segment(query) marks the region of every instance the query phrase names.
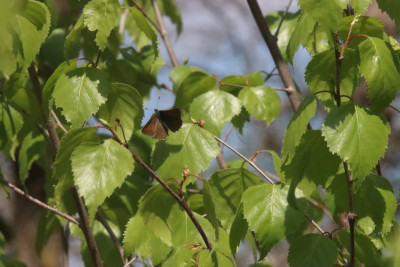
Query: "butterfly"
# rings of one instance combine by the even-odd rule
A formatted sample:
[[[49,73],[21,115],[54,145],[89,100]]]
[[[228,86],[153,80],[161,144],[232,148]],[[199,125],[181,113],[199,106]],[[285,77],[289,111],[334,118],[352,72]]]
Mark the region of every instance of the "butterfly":
[[[168,129],[174,132],[180,129],[181,125],[182,127],[181,110],[178,108],[174,108],[167,110],[161,110],[155,109],[155,113],[151,117],[150,119],[142,129],[142,133],[153,137],[159,139],[165,139],[168,135]]]

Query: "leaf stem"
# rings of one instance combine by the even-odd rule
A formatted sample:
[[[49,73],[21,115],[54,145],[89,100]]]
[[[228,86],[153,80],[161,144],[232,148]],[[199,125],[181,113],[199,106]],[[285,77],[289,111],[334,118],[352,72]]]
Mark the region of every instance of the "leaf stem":
[[[213,137],[219,142],[228,148],[237,155],[243,159],[250,165],[254,168],[267,180],[272,184],[274,184],[274,181],[264,172],[252,161],[247,158],[235,149],[222,140],[216,136]]]
[[[159,32],[166,48],[173,66],[179,66],[179,64],[176,58],[176,56],[173,49],[172,48],[171,42],[170,42],[168,33],[165,26],[160,10],[158,4],[156,0],[151,0],[156,16],[157,19],[160,26],[160,28]]]
[[[80,225],[78,221],[73,217],[60,211],[56,208],[52,207],[41,201],[36,198],[33,197],[19,188],[13,184],[4,179],[0,179],[0,183],[4,184],[18,194],[25,197],[26,198],[30,201],[41,207],[54,213],[75,224]]]
[[[249,6],[258,27],[260,32],[270,51],[272,57],[274,61],[286,90],[285,90],[288,96],[292,106],[293,110],[297,110],[301,102],[301,100],[296,88],[295,82],[294,82],[287,66],[277,45],[276,38],[272,35],[268,26],[265,21],[264,17],[258,4],[257,0],[247,0]]]

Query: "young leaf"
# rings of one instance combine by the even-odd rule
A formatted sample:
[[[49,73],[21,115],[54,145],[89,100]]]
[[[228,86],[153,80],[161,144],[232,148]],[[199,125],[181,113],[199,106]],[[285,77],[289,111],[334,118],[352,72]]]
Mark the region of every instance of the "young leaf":
[[[369,5],[371,4],[372,0],[352,0],[351,3],[352,8],[353,6],[354,12],[355,13],[364,14],[367,10]]]
[[[210,251],[208,250],[204,250],[199,254],[198,261],[198,265],[201,266],[217,266],[232,267],[236,266],[233,258],[217,250]]]
[[[102,144],[82,144],[76,148],[72,154],[71,161],[75,184],[77,185],[80,196],[84,197],[85,203],[88,207],[89,213],[93,218],[99,206],[103,203],[105,199],[111,195],[113,191],[123,183],[125,178],[133,171],[134,163],[129,151],[112,139],[108,139]]]
[[[302,12],[310,14],[310,16],[322,26],[332,33],[336,32],[337,26],[342,16],[342,10],[345,9],[348,2],[345,0],[317,0],[319,1],[311,0],[299,0],[298,3],[302,11]]]
[[[376,164],[378,160],[382,157],[386,149],[388,141],[388,135],[390,131],[390,127],[378,116],[368,113],[368,111],[360,106],[352,104],[346,104],[331,111],[326,118],[322,130],[322,134],[327,142],[330,151],[339,155],[343,161],[347,161],[350,165],[354,179],[362,179],[367,175]]]
[[[217,156],[219,147],[217,142],[212,134],[193,124],[184,124],[180,130],[171,134],[166,140],[162,140],[157,143],[153,153],[153,159],[152,164],[161,177],[166,178],[173,177],[180,178],[182,175],[182,171],[185,167],[189,168],[190,173],[199,173],[207,168],[211,160]]]
[[[134,130],[140,128],[141,122],[144,114],[143,113],[142,97],[136,89],[126,84],[118,83],[113,83],[106,102],[105,104],[101,106],[98,113],[99,117],[107,121],[109,125],[114,125],[118,117],[123,127],[126,139],[130,140]],[[120,139],[123,140],[122,132],[120,127],[117,127],[117,132]]]
[[[191,262],[193,254],[196,252],[186,245],[182,245],[184,246],[178,246],[174,248],[174,249],[168,257],[163,263],[161,266],[166,267],[187,266]]]
[[[242,89],[239,94],[239,98],[244,106],[250,114],[254,116],[258,120],[266,120],[267,124],[271,122],[279,115],[281,102],[279,96],[274,89],[268,86],[257,86],[255,87],[247,87]]]
[[[141,199],[139,203],[139,212],[143,219],[143,221],[148,229],[166,244],[172,247],[172,230],[168,223],[170,217],[174,216],[175,212],[182,212],[177,203],[175,199],[159,184],[149,189],[146,193]],[[168,185],[174,185],[169,183]]]
[[[355,203],[355,211],[358,216],[357,221],[358,226],[363,229],[366,234],[370,234],[373,232],[384,237],[391,229],[393,220],[397,206],[396,199],[391,184],[384,177],[373,175],[368,175],[365,179],[360,188],[356,191],[354,203]]]
[[[300,187],[306,196],[310,196],[316,185],[324,185],[329,177],[336,174],[341,163],[340,159],[337,155],[333,155],[329,150],[325,141],[321,135],[321,132],[317,130],[308,130],[302,137],[300,143],[296,148],[294,156],[290,162],[282,166],[282,169],[286,178],[286,183],[290,184],[288,200],[291,205],[296,206],[295,197],[295,189],[300,183]],[[322,173],[321,170],[325,170]]]
[[[400,74],[398,68],[399,62],[398,58],[393,56],[394,54],[392,49],[386,42],[381,39],[373,37],[370,37],[362,42],[359,46],[360,56],[360,72],[366,79],[368,87],[368,95],[371,102],[371,110],[380,114],[393,101],[400,88]]]
[[[215,88],[216,82],[215,78],[206,73],[202,71],[196,71],[189,74],[182,82],[176,93],[175,107],[186,108],[190,104],[193,99],[202,94]]]
[[[364,263],[366,267],[380,266],[379,261],[380,257],[380,253],[372,242],[370,238],[358,231],[355,231],[354,242],[355,240],[355,251],[356,251],[355,255],[359,262]],[[350,238],[349,229],[341,230],[336,237],[339,242],[350,252]]]
[[[288,232],[299,228],[304,219],[303,215],[288,205],[287,198],[289,187],[282,185],[263,184],[248,188],[244,193],[242,199],[244,216],[248,223],[250,228],[255,234],[260,246],[260,258],[263,258],[278,241],[283,238]]]
[[[91,31],[97,31],[95,42],[99,46],[100,50],[104,50],[107,43],[107,39],[115,25],[116,20],[118,19],[120,6],[118,0],[92,0],[83,8],[84,23],[87,28]]]
[[[243,193],[248,188],[253,186],[263,184],[261,178],[245,168],[233,168],[231,169],[225,169],[215,172],[211,177],[209,181],[210,188],[212,193],[218,218],[225,229],[229,230],[234,219]]]
[[[56,106],[63,109],[63,114],[69,122],[71,122],[73,127],[81,126],[91,115],[96,113],[101,105],[106,101],[106,97],[111,86],[109,82],[107,73],[99,69],[90,67],[81,67],[62,74],[57,81],[53,92],[53,96],[55,100]]]
[[[199,96],[195,98],[190,106],[190,114],[193,118],[197,120],[202,120],[206,121],[204,125],[207,130],[211,132],[215,135],[219,136],[223,126],[232,119],[235,115],[239,114],[241,110],[241,106],[239,100],[234,96],[230,94],[220,90],[213,90]]]
[[[134,252],[138,254],[142,258],[146,258],[150,256],[152,260],[153,264],[157,264],[163,260],[172,249],[163,242],[147,227],[143,221],[142,217],[138,213],[135,216],[131,218],[127,224],[124,234],[123,244],[124,250],[126,254]]]
[[[337,257],[337,247],[334,242],[323,234],[308,234],[300,237],[295,240],[291,245],[289,250],[288,259],[288,263],[293,267],[328,267],[333,266]]]
[[[176,93],[179,88],[180,88],[181,84],[191,73],[196,72],[202,72],[206,74],[206,73],[199,68],[191,66],[183,65],[185,66],[179,66],[172,68],[170,72],[169,77],[173,84],[173,89]]]
[[[244,217],[243,212],[243,203],[240,203],[239,207],[238,208],[233,222],[229,233],[229,237],[230,247],[232,255],[236,254],[241,241],[244,239],[248,230],[248,224]]]
[[[298,109],[296,110],[294,115],[289,123],[285,133],[283,143],[281,157],[282,155],[282,161],[285,162],[290,161],[294,154],[296,148],[300,142],[302,136],[305,132],[307,130],[307,126],[311,118],[314,116],[316,108],[316,101],[313,96],[309,96],[303,100]]]

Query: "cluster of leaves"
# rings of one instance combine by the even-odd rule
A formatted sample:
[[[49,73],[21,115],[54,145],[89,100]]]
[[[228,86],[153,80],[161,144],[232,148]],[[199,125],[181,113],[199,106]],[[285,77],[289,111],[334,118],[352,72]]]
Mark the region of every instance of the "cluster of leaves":
[[[381,250],[386,247],[396,249],[398,225],[394,220],[396,201],[391,184],[383,176],[374,174],[373,170],[386,151],[390,127],[382,114],[396,96],[400,83],[400,44],[384,33],[382,23],[377,19],[363,15],[371,1],[351,1],[356,15],[345,14],[351,9],[344,0],[298,0],[301,11],[295,14],[272,12],[265,19],[274,29],[284,15],[278,43],[287,61],[291,62],[296,51],[302,44],[313,56],[307,67],[305,77],[312,95],[304,99],[291,120],[285,134],[281,155],[271,152],[281,184],[268,184],[240,162],[229,162],[229,168],[216,171],[208,181],[195,178],[218,155],[219,145],[214,136],[219,136],[224,125],[231,122],[240,133],[250,117],[270,123],[279,115],[281,102],[276,90],[266,85],[261,72],[218,78],[199,68],[184,65],[171,68],[170,78],[176,98],[174,106],[183,109],[185,122],[180,130],[171,134],[166,140],[156,141],[140,132],[144,99],[148,98],[150,87],[161,87],[157,77],[158,70],[166,64],[158,51],[156,16],[150,1],[128,1],[125,5],[136,3],[135,7],[123,8],[117,0],[92,0],[76,8],[76,20],[71,31],[66,31],[71,21],[57,20],[53,5],[32,0],[4,3],[1,12],[0,70],[3,87],[1,95],[0,149],[18,163],[21,184],[25,182],[32,164],[37,164],[47,172],[47,202],[69,215],[78,213],[69,190],[75,186],[86,205],[94,234],[105,266],[123,265],[116,247],[103,225],[96,220],[96,213],[101,210],[117,236],[122,240],[126,256],[134,252],[143,259],[150,257],[153,265],[176,266],[195,264],[202,266],[232,266],[240,242],[246,238],[253,247],[255,260],[264,258],[274,245],[284,238],[291,244],[288,261],[291,266],[328,266],[347,261],[349,256],[341,251],[350,251],[351,243],[355,240],[356,260],[366,266],[383,266]],[[316,221],[322,218],[322,212],[309,205],[307,199],[320,199],[326,194],[326,205],[334,220],[341,224],[339,214],[357,213],[355,238],[344,227],[334,237],[307,232],[306,214],[313,214]],[[210,251],[205,239],[189,215],[164,186],[149,179],[150,173],[131,156],[134,152],[164,180],[167,186],[182,196],[213,247]],[[52,232],[60,228],[67,221],[48,211],[41,219],[37,246],[39,251]],[[160,1],[161,11],[175,23],[179,34],[182,27],[180,14],[173,0]],[[355,105],[351,100],[362,76],[366,79],[370,106]],[[309,130],[308,123],[315,114],[318,100],[328,113],[321,129]],[[381,0],[377,4],[400,24],[400,19],[395,12],[400,6],[393,1]],[[57,147],[48,127],[48,121],[58,117],[66,129],[57,128],[57,134],[62,137]],[[125,32],[118,31],[122,14],[126,29],[136,47],[121,48]],[[95,127],[87,127],[86,123],[92,115],[110,130],[101,132]],[[82,251],[86,265],[91,265],[87,244],[82,242]],[[71,232],[85,240],[83,231],[75,225],[69,224]],[[353,200],[349,203],[348,186],[354,190]],[[117,118],[124,127],[112,130]],[[192,121],[205,120],[204,125]],[[128,140],[126,146],[118,140]]]

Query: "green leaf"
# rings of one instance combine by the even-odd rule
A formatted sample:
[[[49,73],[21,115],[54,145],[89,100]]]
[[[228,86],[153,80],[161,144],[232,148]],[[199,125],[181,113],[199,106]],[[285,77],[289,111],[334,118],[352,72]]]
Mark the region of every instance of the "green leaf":
[[[115,25],[115,23],[119,16],[120,8],[118,0],[92,0],[83,8],[84,24],[90,31],[97,31],[95,40],[97,45],[99,46],[100,50],[104,50],[107,43],[107,39]]]
[[[50,110],[53,105],[53,100],[52,96],[55,85],[57,81],[60,77],[63,74],[73,70],[77,68],[77,61],[65,61],[60,64],[46,82],[43,88],[42,97],[42,108],[46,116],[48,116],[50,112]]]
[[[125,254],[130,254],[134,252],[138,254],[142,258],[146,258],[150,256],[154,265],[162,261],[168,254],[171,249],[154,234],[147,226],[140,215],[136,214],[127,224],[126,229],[124,233],[123,245]]]
[[[45,141],[42,135],[36,135],[35,137],[33,132],[29,132],[22,142],[18,155],[19,178],[21,183],[24,184],[26,179],[28,177],[29,171],[33,163],[38,160],[41,156],[45,147]]]
[[[199,72],[206,73],[199,68],[196,68],[198,67],[183,65],[185,66],[179,66],[172,68],[170,72],[169,77],[173,84],[173,86],[174,92],[178,92],[177,91],[180,87],[182,83],[191,73],[195,72]]]
[[[391,230],[392,224],[397,206],[397,202],[393,190],[392,186],[389,181],[382,177],[374,175],[368,175],[360,187],[356,192],[354,201],[355,205],[355,212],[358,216],[357,220],[357,224],[363,229],[366,234],[370,234],[373,232],[381,236],[385,236]],[[361,225],[365,218],[371,224]]]
[[[96,129],[93,127],[86,127],[82,128],[78,128],[68,131],[61,139],[59,148],[57,152],[56,158],[54,162],[54,171],[53,175],[55,180],[59,182],[56,185],[54,194],[55,198],[55,203],[58,209],[62,211],[68,211],[71,215],[75,209],[73,203],[74,203],[70,193],[70,189],[74,184],[72,169],[71,164],[71,155],[75,148],[84,143],[100,143],[96,133]]]
[[[335,176],[327,189],[326,196],[326,204],[330,211],[334,220],[340,224],[344,222],[340,219],[341,214],[345,214],[349,212],[349,204],[348,197],[343,197],[345,193],[344,193],[347,189],[347,178],[344,172]]]
[[[15,150],[19,144],[18,135],[22,128],[24,123],[23,117],[21,113],[2,96],[0,96],[0,119],[1,117],[0,124],[0,148],[5,152],[15,161]]]
[[[203,197],[204,209],[206,213],[206,217],[214,228],[215,230],[215,234],[217,241],[219,238],[219,224],[218,219],[216,214],[216,210],[215,201],[212,194],[211,188],[207,180],[203,180]]]
[[[264,78],[261,72],[252,72],[245,76],[239,75],[230,75],[223,78],[221,80],[219,84],[220,89],[227,92],[237,96],[242,88],[246,86],[255,87],[264,85]]]
[[[108,122],[109,125],[115,125],[117,117],[119,119],[123,127],[126,139],[130,140],[134,130],[138,129],[140,128],[142,119],[144,114],[143,113],[142,97],[136,89],[126,84],[118,83],[113,83],[107,99],[106,103],[100,107],[99,112],[99,118],[103,119]],[[123,140],[122,132],[120,127],[117,128],[117,133],[120,139]]]
[[[149,189],[146,193],[141,199],[139,203],[139,211],[147,228],[159,238],[166,244],[170,246],[173,246],[172,239],[172,230],[168,223],[168,219],[175,214],[175,210],[181,211],[175,199],[171,196],[169,192],[159,184]],[[169,183],[168,185],[173,188],[176,188],[175,184]]]
[[[207,130],[216,135],[219,136],[222,129],[225,124],[230,121],[235,115],[239,114],[241,110],[241,106],[239,100],[234,96],[230,94],[220,90],[213,90],[199,96],[195,98],[190,106],[190,114],[194,119],[199,120],[204,120],[205,122],[204,126]]]
[[[39,221],[37,225],[37,236],[35,242],[35,249],[37,254],[40,255],[44,247],[48,242],[50,237],[58,231],[62,230],[62,226],[56,217],[56,214],[49,211],[46,211],[41,214]]]
[[[337,254],[337,248],[334,242],[323,234],[307,234],[296,239],[291,245],[289,251],[288,259],[288,263],[293,267],[328,267],[333,266],[336,260]]]
[[[349,163],[354,179],[362,179],[368,174],[378,161],[384,155],[388,142],[388,135],[390,131],[390,127],[379,117],[370,113],[365,109],[357,105],[351,104],[346,104],[331,111],[326,118],[322,130],[322,134],[327,142],[329,148],[331,152],[339,155],[343,161],[347,161]]]
[[[39,51],[41,46],[46,38],[49,32],[50,24],[50,13],[48,9],[45,4],[35,1],[29,0],[27,4],[21,15],[16,15],[13,27],[17,34],[18,38],[18,42],[22,50],[18,52],[18,60],[22,68],[26,68],[30,65]]]
[[[217,142],[212,134],[193,124],[184,124],[180,130],[174,133],[170,134],[166,140],[162,140],[157,143],[153,153],[153,159],[152,163],[155,170],[164,178],[174,177],[180,179],[184,167],[189,168],[190,173],[199,173],[207,168],[211,160],[217,156],[219,147]]]
[[[240,113],[237,115],[233,117],[231,121],[233,125],[238,131],[241,135],[243,132],[243,128],[246,122],[250,121],[250,115],[244,107],[242,107]]]
[[[311,92],[320,100],[322,101],[326,109],[328,110],[336,106],[334,95],[336,91],[336,72],[335,51],[333,48],[325,51],[314,56],[307,66],[305,76],[306,80]],[[359,84],[360,74],[357,66],[359,62],[358,54],[352,49],[347,48],[345,52],[341,65],[340,86],[340,94],[352,97],[355,90]],[[347,98],[341,98],[341,102],[344,103],[351,101]]]
[[[375,112],[379,113],[388,107],[388,106],[394,99],[400,87],[400,74],[397,66],[399,62],[398,58],[393,56],[394,54],[392,49],[386,42],[378,38],[372,37],[365,40],[359,45],[360,57],[360,72],[366,79],[368,87],[368,95],[371,102],[371,109]]]
[[[187,266],[191,263],[192,257],[195,252],[189,247],[186,245],[175,247],[171,254],[169,255],[167,259],[163,262],[162,267],[170,267],[183,266]]]
[[[153,28],[150,25],[148,21],[144,16],[137,8],[132,7],[128,9],[131,11],[131,12],[137,24],[141,31],[143,31],[147,37],[151,40],[152,44],[156,56],[156,58],[158,54],[157,41],[157,35]]]
[[[64,45],[64,55],[65,59],[70,59],[72,56],[70,51],[71,49],[71,45],[72,45],[77,42],[81,34],[81,32],[84,27],[84,16],[80,16],[79,18],[70,32],[67,36]]]
[[[196,71],[189,74],[181,83],[176,93],[175,107],[186,108],[191,103],[193,99],[202,94],[215,88],[216,83],[216,79],[208,74],[201,71]]]
[[[298,49],[299,45],[303,43],[309,38],[311,33],[313,32],[316,22],[310,15],[309,13],[306,13],[302,12],[297,22],[296,27],[293,32],[293,33],[290,38],[288,45],[287,44],[286,56],[288,60],[292,65],[293,63],[293,59],[295,54]]]
[[[239,246],[241,241],[244,239],[248,230],[248,224],[244,217],[243,212],[243,203],[240,203],[236,213],[235,218],[233,222],[229,233],[229,237],[230,247],[232,255],[236,255]]]
[[[283,143],[281,156],[284,163],[285,162],[290,161],[294,154],[296,148],[300,142],[302,135],[306,132],[308,123],[315,113],[317,104],[315,99],[313,96],[309,96],[303,100],[289,123],[285,133]]]
[[[295,197],[295,188],[300,184],[299,186],[307,197],[311,195],[316,185],[322,185],[324,186],[328,178],[336,174],[341,163],[340,159],[337,155],[333,155],[329,150],[326,143],[319,130],[308,130],[302,137],[300,143],[296,148],[294,156],[290,162],[282,166],[282,169],[286,178],[286,183],[290,184],[288,200],[291,205],[296,206]]]
[[[233,168],[229,169],[225,169],[215,172],[211,177],[209,181],[210,188],[213,196],[217,216],[225,230],[229,230],[234,219],[242,196],[245,191],[252,186],[259,185],[263,183],[260,177],[259,177],[250,171],[244,168]]]
[[[336,32],[339,21],[341,19],[343,10],[346,8],[348,1],[344,0],[299,0],[298,3],[303,13],[307,13],[316,21],[322,26],[332,33]]]
[[[111,87],[109,82],[107,73],[99,69],[88,67],[81,67],[67,72],[60,75],[54,87],[53,96],[55,100],[56,106],[62,108],[62,114],[66,117],[67,121],[71,122],[73,127],[81,126],[91,115],[97,112],[101,104],[105,103],[108,92]]]
[[[373,0],[352,0],[351,3],[352,8],[353,8],[355,13],[358,14],[356,13],[364,14],[367,10],[372,1]]]
[[[199,255],[198,260],[198,265],[201,266],[217,266],[232,267],[236,266],[233,258],[228,256],[225,254],[215,250],[211,251],[207,250],[203,250]]]
[[[303,223],[304,219],[302,214],[289,206],[287,201],[288,187],[283,185],[262,184],[248,188],[244,193],[242,198],[243,206],[244,216],[248,223],[250,228],[255,234],[260,246],[260,258],[263,258],[277,242],[289,234],[289,232],[299,228],[299,226]]]
[[[72,154],[71,160],[75,183],[78,188],[79,195],[84,197],[85,203],[88,207],[90,216],[94,217],[98,207],[102,204],[107,197],[109,197],[116,188],[121,186],[125,179],[133,170],[133,158],[127,149],[112,139],[108,139],[102,144],[82,144],[76,148]]]
[[[264,120],[268,123],[272,122],[279,115],[281,102],[279,96],[274,89],[268,86],[257,86],[255,87],[247,87],[242,89],[239,94],[239,98],[244,106],[250,114],[254,116],[258,120]]]
[[[171,22],[175,24],[177,28],[177,31],[178,35],[181,33],[183,25],[181,16],[180,11],[175,2],[175,0],[165,0],[160,3],[162,3],[165,14],[166,15],[171,19]]]
[[[280,25],[280,29],[277,38],[277,43],[283,57],[287,61],[287,56],[286,52],[289,41],[297,25],[298,19],[300,15],[300,12],[294,13],[287,12],[283,11],[273,11],[268,13],[265,19],[270,28],[271,33],[275,33],[279,25]],[[283,15],[284,17],[283,21],[281,25],[280,24],[280,20],[281,22]]]
[[[356,230],[354,238],[355,246],[355,256],[358,261],[362,263],[367,267],[380,266],[379,261],[380,257],[380,253],[370,239],[365,235]],[[348,229],[340,231],[336,237],[339,242],[350,252],[350,234]]]
[[[381,10],[385,12],[394,20],[395,20],[397,27],[400,27],[400,16],[399,12],[397,12],[400,8],[400,2],[396,1],[388,0],[377,0],[378,5]]]

